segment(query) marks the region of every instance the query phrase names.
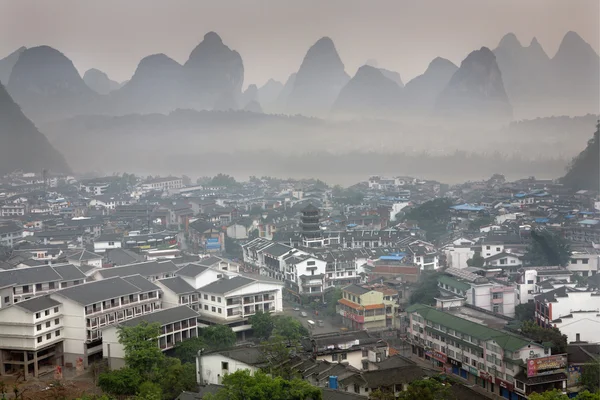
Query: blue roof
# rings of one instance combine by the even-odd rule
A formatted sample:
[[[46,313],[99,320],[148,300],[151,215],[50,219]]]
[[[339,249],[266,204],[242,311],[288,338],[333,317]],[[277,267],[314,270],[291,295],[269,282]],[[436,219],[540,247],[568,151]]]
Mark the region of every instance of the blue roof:
[[[348,224],[347,227],[354,227],[359,226],[357,224],[353,223],[352,224]]]
[[[518,193],[514,195],[514,197],[521,198],[525,197],[528,195],[525,193]]]
[[[588,219],[584,219],[586,220],[579,221],[579,224],[590,225],[595,225],[599,223],[600,223],[600,220]]]
[[[567,215],[563,218],[570,219],[575,218],[575,215],[570,214],[568,215]]]
[[[406,257],[402,256],[382,256],[378,259],[383,260],[389,260],[400,261],[404,259]]]
[[[466,204],[452,206],[449,208],[459,211],[480,211],[485,210],[485,207],[481,206],[477,206],[468,204],[464,203]]]
[[[537,223],[547,223],[551,220],[548,218],[536,218],[535,221]]]

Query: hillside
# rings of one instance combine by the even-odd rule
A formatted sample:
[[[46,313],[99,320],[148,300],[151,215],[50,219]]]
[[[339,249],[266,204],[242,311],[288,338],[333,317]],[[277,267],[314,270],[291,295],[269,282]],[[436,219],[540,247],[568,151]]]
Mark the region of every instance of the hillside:
[[[600,191],[600,120],[596,124],[597,129],[593,137],[588,142],[587,146],[578,156],[574,158],[568,169],[568,171],[562,179],[564,185],[577,190],[583,190],[581,189]]]

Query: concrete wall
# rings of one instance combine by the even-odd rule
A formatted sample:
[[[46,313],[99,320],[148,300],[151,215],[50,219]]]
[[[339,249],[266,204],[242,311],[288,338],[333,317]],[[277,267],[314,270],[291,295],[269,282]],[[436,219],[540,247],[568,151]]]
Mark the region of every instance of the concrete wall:
[[[203,355],[200,359],[202,375],[202,384],[222,384],[221,380],[224,375],[228,373],[233,373],[239,370],[249,370],[253,374],[259,369],[241,362],[219,354],[212,354],[208,355]],[[223,371],[222,366],[223,361],[228,363],[228,371]],[[197,372],[199,375],[198,363],[197,359]]]
[[[571,318],[561,318],[562,322],[552,324],[562,332],[560,333],[567,335],[569,343],[577,340],[577,334],[579,334],[579,340],[593,343],[598,341],[598,332],[600,332],[600,318],[597,311],[591,311],[589,312],[573,313]]]

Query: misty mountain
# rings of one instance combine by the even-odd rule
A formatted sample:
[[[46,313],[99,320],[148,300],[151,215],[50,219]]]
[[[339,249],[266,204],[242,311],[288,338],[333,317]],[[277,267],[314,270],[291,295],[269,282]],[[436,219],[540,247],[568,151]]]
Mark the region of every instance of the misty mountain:
[[[297,73],[292,91],[287,100],[287,111],[293,114],[297,113],[309,116],[316,116],[328,113],[344,85],[350,80],[333,42],[329,37],[322,37],[308,51]]]
[[[576,109],[579,113],[586,112],[596,113],[600,108],[599,92],[600,82],[600,58],[589,44],[582,39],[577,33],[570,31],[564,37],[555,55],[550,61],[551,71],[555,78],[555,84],[559,95],[562,99],[563,103]]]
[[[598,191],[600,190],[600,122],[596,124],[597,129],[593,137],[589,140],[586,148],[576,157],[572,161],[565,176],[561,180],[564,185],[573,189],[580,190],[584,189]]]
[[[379,69],[384,76],[389,79],[395,82],[400,88],[404,87],[400,74],[397,72],[381,68],[379,68]]]
[[[239,53],[226,46],[218,34],[214,32],[208,32],[201,43],[193,50],[184,66],[186,77],[195,96],[193,108],[198,109],[238,109],[244,78],[244,68],[242,59]]]
[[[253,113],[261,113],[263,112],[262,108],[260,104],[257,100],[252,100],[245,105],[244,110],[245,111]]]
[[[48,46],[41,46],[27,49],[22,52],[12,70],[8,84],[6,88],[14,100],[20,105],[24,112],[36,122],[62,118],[86,113],[95,106],[98,100],[98,95],[86,85],[70,59],[60,52]]]
[[[440,116],[459,119],[465,117],[475,120],[484,120],[489,118],[501,120],[511,119],[512,109],[504,87],[501,74],[493,52],[484,46],[480,49],[472,52],[462,62],[460,67],[454,74],[446,87],[439,96],[436,102],[436,114]]]
[[[405,104],[405,111],[409,113],[427,115],[433,111],[436,100],[447,85],[451,78],[459,68],[449,60],[438,57],[431,62],[425,72],[406,83],[404,88]]]
[[[241,102],[240,105],[245,108],[249,103],[254,102],[258,102],[258,89],[256,85],[252,84],[247,87],[247,88],[242,94],[241,98]]]
[[[88,70],[84,74],[83,79],[86,84],[94,91],[99,94],[104,95],[108,94],[111,92],[120,88],[121,84],[115,81],[109,79],[107,74],[97,69],[93,68]]]
[[[186,79],[182,66],[174,60],[163,54],[154,54],[141,60],[132,78],[120,89],[111,93],[107,110],[109,114],[118,115],[133,113],[166,113],[179,108],[185,108],[191,103],[192,93]]]
[[[69,172],[69,168],[63,156],[51,145],[47,139],[23,113],[20,108],[13,100],[2,84],[0,84],[0,137],[2,144],[0,148],[0,175],[19,170],[41,173],[43,169],[59,172]]]
[[[21,47],[4,58],[0,60],[0,84],[7,85],[11,72],[19,57],[22,52],[26,50],[26,47]]]
[[[286,82],[280,92],[277,101],[279,112],[285,109],[289,98],[294,88],[297,73],[292,73],[288,78]]]
[[[266,111],[272,111],[276,110],[279,96],[283,90],[284,86],[281,82],[269,79],[265,84],[258,89],[258,99],[259,101]]]
[[[402,89],[395,81],[385,76],[382,70],[368,65],[361,66],[355,75],[342,89],[331,111],[337,115],[347,115],[352,116],[356,115],[383,116],[387,115],[391,116],[400,110],[402,98]]]

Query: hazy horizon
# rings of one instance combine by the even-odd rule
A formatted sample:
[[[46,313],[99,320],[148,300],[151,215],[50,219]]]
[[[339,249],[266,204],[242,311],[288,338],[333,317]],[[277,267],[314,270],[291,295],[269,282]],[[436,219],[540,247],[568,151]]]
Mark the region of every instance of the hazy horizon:
[[[290,74],[297,71],[308,48],[321,37],[328,36],[333,39],[347,72],[351,75],[368,60],[374,59],[380,67],[399,72],[404,83],[423,72],[434,57],[446,58],[458,65],[468,53],[483,46],[494,49],[503,35],[512,31],[524,46],[535,36],[550,57],[554,55],[566,31],[575,31],[599,54],[600,44],[600,2],[583,0],[573,1],[547,0],[487,2],[472,0],[458,0],[451,2],[437,2],[430,0],[416,2],[383,0],[374,2],[334,0],[323,2],[312,0],[300,2],[258,0],[246,1],[198,1],[184,0],[169,2],[146,0],[87,2],[64,0],[49,2],[0,0],[0,31],[4,40],[0,43],[0,59],[21,46],[32,47],[44,44],[57,48],[73,61],[81,75],[90,68],[100,69],[118,82],[129,79],[142,58],[151,54],[163,53],[183,64],[192,50],[202,39],[206,32],[215,31],[223,38],[224,43],[241,54],[245,69],[244,87],[253,83],[261,85],[271,78],[284,82]]]

